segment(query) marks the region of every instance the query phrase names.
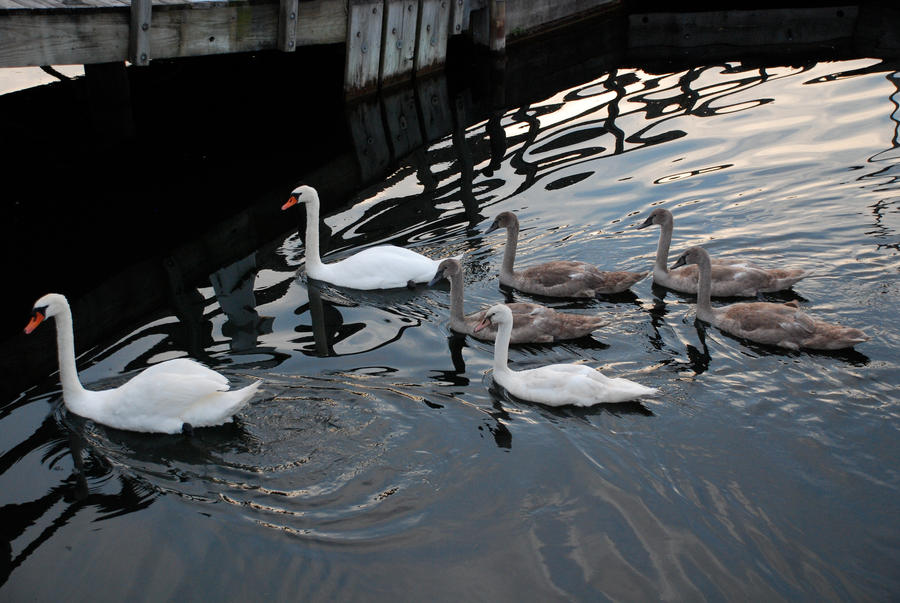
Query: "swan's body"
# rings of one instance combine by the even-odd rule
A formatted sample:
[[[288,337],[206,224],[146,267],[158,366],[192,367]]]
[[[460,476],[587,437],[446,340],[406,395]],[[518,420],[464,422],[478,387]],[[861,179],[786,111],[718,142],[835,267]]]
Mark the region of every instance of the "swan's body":
[[[407,287],[415,283],[426,283],[433,277],[441,260],[434,260],[411,250],[391,245],[382,245],[365,249],[345,259],[327,264],[321,261],[319,249],[319,197],[314,188],[307,186],[300,186],[293,191],[289,200],[281,209],[286,209],[297,203],[305,203],[307,218],[305,242],[306,252],[306,270],[309,277],[343,287],[367,290]]]
[[[792,350],[803,348],[826,350],[843,349],[868,340],[867,336],[861,330],[829,323],[813,318],[801,311],[796,301],[784,303],[756,302],[737,303],[718,308],[712,308],[710,298],[711,263],[708,253],[701,247],[691,247],[680,256],[673,267],[689,264],[699,266],[699,288],[697,298],[697,317],[731,334],[760,343],[773,345]]]
[[[226,377],[194,361],[187,359],[174,359],[151,366],[121,386],[110,390],[94,391],[85,389],[79,381],[76,368],[71,310],[65,297],[58,294],[48,294],[39,299],[35,304],[31,320],[26,328],[26,333],[33,331],[44,318],[54,316],[56,323],[59,367],[64,403],[70,411],[99,423],[119,429],[143,432],[178,433],[191,428],[218,425],[231,421],[233,416],[247,404],[260,385],[259,381],[238,390],[230,390]]]
[[[747,262],[739,260],[711,258],[711,295],[718,297],[754,297],[761,293],[778,291],[789,289],[793,284],[809,275],[808,271],[787,268],[765,269]],[[699,272],[696,265],[685,265],[670,270],[667,265],[673,230],[674,220],[670,211],[664,208],[656,208],[637,229],[641,229],[657,224],[661,228],[653,274],[654,282],[660,285],[679,292],[696,294]]]
[[[600,403],[618,403],[656,394],[658,390],[621,378],[608,378],[598,371],[585,365],[567,364],[556,364],[520,371],[514,371],[508,367],[508,351],[513,321],[513,315],[509,308],[501,304],[487,310],[479,330],[493,323],[498,330],[494,354],[494,381],[517,398],[551,406],[589,406]]]
[[[594,297],[600,294],[611,294],[623,292],[646,276],[647,272],[604,271],[591,264],[583,262],[565,260],[548,262],[517,271],[513,268],[515,259],[519,230],[518,218],[512,212],[501,212],[486,231],[487,234],[502,227],[507,229],[507,241],[500,273],[500,280],[502,284],[527,293],[555,297],[571,297],[575,298]]]
[[[586,336],[609,322],[597,316],[558,312],[545,306],[531,303],[512,303],[507,305],[512,312],[513,320],[511,343],[541,343],[573,339]],[[435,275],[429,285],[433,285],[444,278],[449,279],[451,285],[450,326],[453,331],[488,341],[495,341],[498,329],[492,324],[480,330],[475,329],[483,319],[485,311],[463,315],[463,283],[462,270],[458,260],[450,258],[441,262]]]

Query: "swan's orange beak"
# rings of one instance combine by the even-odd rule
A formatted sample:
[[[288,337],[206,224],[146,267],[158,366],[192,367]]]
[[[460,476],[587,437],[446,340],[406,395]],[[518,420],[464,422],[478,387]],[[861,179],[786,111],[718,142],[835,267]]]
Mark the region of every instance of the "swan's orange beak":
[[[281,209],[285,210],[289,208],[298,203],[298,199],[294,196],[291,196],[289,200],[283,205]]]
[[[35,311],[31,318],[29,322],[26,326],[24,330],[25,334],[29,334],[44,320],[45,316],[39,311]]]

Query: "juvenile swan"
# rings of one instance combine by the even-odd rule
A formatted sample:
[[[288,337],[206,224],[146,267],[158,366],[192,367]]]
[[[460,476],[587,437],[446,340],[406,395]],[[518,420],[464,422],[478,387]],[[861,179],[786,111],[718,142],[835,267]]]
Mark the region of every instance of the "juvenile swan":
[[[621,293],[646,276],[646,272],[639,273],[623,271],[602,271],[595,266],[584,262],[563,260],[549,262],[533,266],[517,272],[513,269],[515,258],[519,229],[518,219],[513,213],[506,211],[499,214],[484,234],[490,233],[502,227],[507,229],[507,240],[500,273],[500,283],[527,293],[556,297],[594,297],[599,294]]]
[[[513,321],[512,311],[502,303],[489,308],[476,330],[480,331],[492,324],[496,325],[498,331],[494,352],[494,381],[513,395],[520,399],[552,406],[572,405],[577,406],[589,406],[600,403],[616,403],[656,394],[658,390],[621,378],[608,378],[598,371],[585,365],[569,364],[553,364],[527,370],[513,371],[508,366],[508,351]]]
[[[260,385],[260,381],[238,390],[230,390],[226,377],[189,359],[182,358],[170,360],[153,365],[115,389],[96,391],[86,390],[79,381],[76,368],[72,315],[65,296],[51,293],[40,298],[34,305],[32,316],[24,331],[29,335],[45,318],[54,317],[56,324],[59,368],[65,406],[73,413],[114,428],[142,432],[176,433],[190,430],[194,427],[212,426],[228,422],[247,404]]]
[[[737,297],[742,296],[755,297],[759,293],[786,290],[811,273],[798,269],[764,269],[749,263],[738,260],[718,259],[712,258],[711,295],[719,297]],[[656,208],[637,229],[643,229],[655,224],[661,227],[655,263],[653,269],[653,278],[655,283],[676,291],[695,294],[697,290],[698,270],[693,264],[667,270],[668,255],[671,243],[674,221],[672,213],[664,208]]]
[[[531,303],[512,303],[508,305],[513,315],[513,324],[511,338],[511,343],[539,343],[573,339],[585,336],[607,324],[607,321],[597,316],[558,312],[545,306]],[[476,332],[476,328],[486,312],[482,311],[464,315],[463,310],[463,282],[462,269],[458,260],[450,258],[442,261],[429,285],[433,285],[446,277],[450,282],[451,288],[450,311],[450,326],[453,331],[488,341],[494,341],[498,330],[492,324]]]
[[[702,247],[691,247],[682,254],[674,264],[673,268],[688,264],[697,265],[699,269],[699,288],[697,296],[697,317],[731,334],[764,344],[769,344],[793,350],[804,348],[826,350],[847,348],[869,339],[861,330],[828,323],[811,317],[801,311],[796,301],[784,303],[754,302],[737,303],[714,309],[710,301],[710,283],[711,265],[708,253]]]
[[[325,264],[321,260],[319,250],[319,197],[314,188],[305,185],[295,188],[289,200],[282,206],[282,211],[298,203],[305,203],[307,219],[305,243],[306,249],[306,270],[309,277],[339,286],[365,290],[398,288],[410,286],[416,283],[427,283],[435,273],[441,260],[433,260],[411,250],[391,245],[382,245],[365,249],[341,261]]]

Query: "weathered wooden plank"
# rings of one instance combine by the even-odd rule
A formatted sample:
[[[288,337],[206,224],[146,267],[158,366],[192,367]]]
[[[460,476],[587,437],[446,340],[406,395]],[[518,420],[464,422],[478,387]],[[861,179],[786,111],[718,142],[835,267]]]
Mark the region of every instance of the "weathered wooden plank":
[[[128,59],[129,27],[129,7],[71,10],[59,14],[30,11],[0,12],[0,67],[98,63],[121,61]],[[170,6],[156,5],[150,30],[150,42],[154,58],[167,58],[271,49],[275,47],[279,6],[275,3],[235,3],[225,6],[204,3],[204,8],[184,9],[185,5]],[[340,0],[316,0],[299,3],[296,45],[339,43],[345,41],[346,27],[345,4]]]
[[[383,18],[383,7],[382,0],[349,0],[348,7],[345,72],[344,82],[345,92],[350,95],[371,91],[377,88],[380,65]]]
[[[450,11],[450,0],[420,0],[420,11],[421,15],[417,37],[415,68],[416,73],[423,73],[440,67],[445,62],[447,41],[449,35]]]
[[[823,8],[801,8],[775,9],[760,11],[719,11],[696,13],[660,13],[629,16],[629,45],[633,48],[653,46],[690,47],[719,44],[740,45],[794,44],[817,43],[853,36],[858,16],[858,6],[836,6]]]
[[[450,26],[449,33],[451,36],[461,34],[468,29],[469,15],[469,0],[449,0],[451,4]]]
[[[382,84],[390,83],[397,80],[408,79],[412,74],[415,56],[416,30],[418,15],[418,0],[385,0],[383,33],[380,74],[379,78]]]
[[[509,2],[506,8],[506,35],[512,38],[530,33],[536,30],[548,27],[579,15],[613,7],[621,4],[622,0],[531,0],[527,2]],[[487,0],[489,4],[495,0]]]
[[[152,5],[150,0],[132,0],[130,10],[129,53],[129,59],[133,65],[142,66],[149,65],[151,48],[150,41],[150,31]]]
[[[298,11],[298,0],[280,0],[279,5],[279,14],[277,46],[280,51],[290,52],[294,51],[296,47],[296,31]]]
[[[506,0],[490,0],[490,21],[489,44],[489,50],[496,52],[501,52],[505,51],[506,43]]]

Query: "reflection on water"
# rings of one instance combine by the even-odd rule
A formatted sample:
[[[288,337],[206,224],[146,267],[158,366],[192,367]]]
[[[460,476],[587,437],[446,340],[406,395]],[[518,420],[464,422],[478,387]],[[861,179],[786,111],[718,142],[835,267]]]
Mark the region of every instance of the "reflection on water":
[[[514,107],[492,105],[479,121],[465,93],[451,97],[439,82],[423,98],[438,99],[431,113],[402,95],[348,110],[354,137],[379,129],[390,143],[369,169],[403,160],[385,180],[324,217],[330,260],[379,241],[409,246],[433,258],[462,254],[467,308],[533,298],[497,284],[503,242],[481,234],[499,211],[516,211],[522,225],[517,262],[523,266],[560,257],[594,262],[605,268],[647,270],[655,257],[657,234],[634,229],[655,205],[675,213],[674,250],[701,243],[720,256],[739,254],[762,264],[783,262],[817,271],[790,291],[764,296],[774,301],[795,300],[825,319],[864,328],[873,338],[858,350],[835,353],[785,352],[736,339],[694,320],[693,298],[641,281],[629,293],[592,300],[539,300],[560,310],[607,314],[613,323],[594,337],[558,345],[514,346],[509,364],[518,370],[555,362],[581,362],[662,390],[658,400],[580,409],[553,409],[514,400],[490,380],[493,346],[450,333],[448,287],[370,293],[338,289],[304,278],[302,228],[213,273],[200,287],[175,287],[170,313],[136,324],[128,336],[92,348],[80,360],[84,382],[104,386],[163,359],[190,354],[238,381],[263,378],[265,390],[234,423],[186,437],[131,434],[108,429],[64,412],[52,374],[0,409],[2,508],[8,545],[3,575],[7,597],[87,594],[108,575],[120,576],[109,592],[126,595],[147,581],[146,597],[212,593],[236,599],[252,591],[323,598],[391,598],[414,591],[418,598],[714,599],[890,599],[900,592],[894,561],[900,546],[896,520],[899,353],[893,305],[898,293],[898,71],[882,61],[868,60],[760,66],[731,62],[659,74],[617,67],[537,101]],[[391,128],[417,111],[422,129],[399,139]],[[175,565],[199,564],[198,573],[160,573],[159,550]],[[43,578],[51,562],[56,569],[52,585]]]

